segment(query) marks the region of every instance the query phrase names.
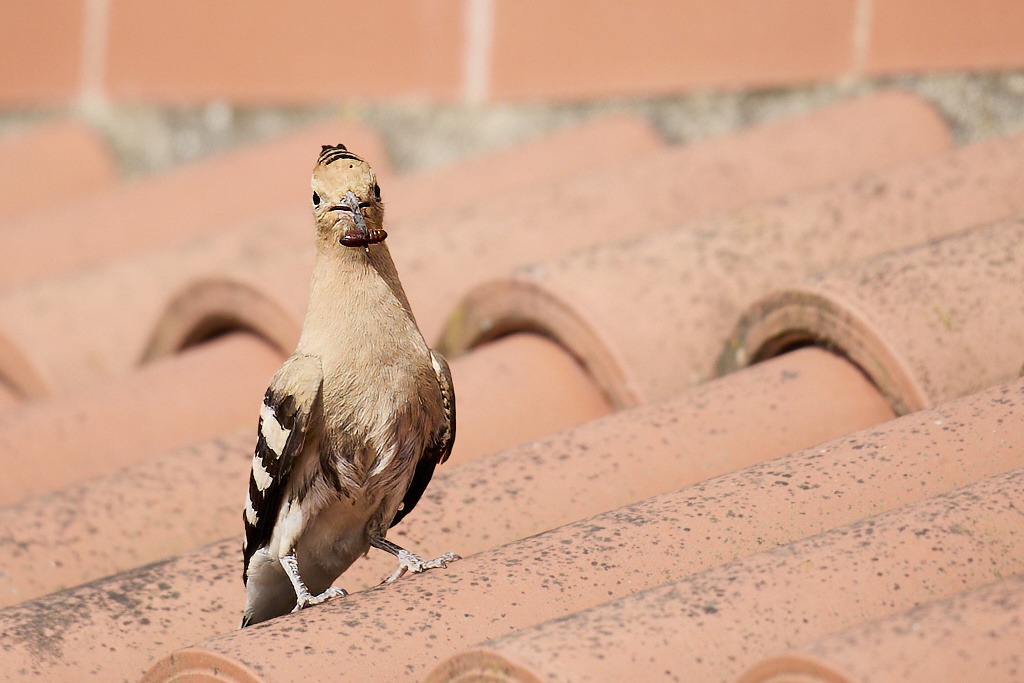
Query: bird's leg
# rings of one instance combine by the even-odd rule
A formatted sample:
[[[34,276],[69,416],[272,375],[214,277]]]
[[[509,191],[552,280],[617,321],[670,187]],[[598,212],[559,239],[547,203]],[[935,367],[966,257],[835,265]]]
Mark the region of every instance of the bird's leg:
[[[428,561],[424,560],[418,556],[383,538],[371,537],[370,544],[374,547],[392,554],[399,560],[399,566],[394,573],[382,581],[382,584],[390,583],[400,578],[407,572],[418,573],[431,569],[448,567],[446,563],[461,559],[459,555],[450,552]]]
[[[286,555],[280,558],[280,562],[293,586],[296,594],[296,605],[293,612],[312,605],[320,604],[332,598],[348,596],[348,592],[343,589],[336,587],[330,587],[314,597],[308,589],[299,574],[294,548]]]

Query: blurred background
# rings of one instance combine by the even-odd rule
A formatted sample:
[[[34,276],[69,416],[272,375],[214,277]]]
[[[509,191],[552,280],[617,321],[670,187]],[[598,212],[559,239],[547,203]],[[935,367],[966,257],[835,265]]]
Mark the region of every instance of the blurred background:
[[[600,114],[623,110],[645,116],[673,143],[701,139],[896,83],[937,104],[961,144],[1024,129],[1024,3],[1014,0],[636,0],[297,0],[287,3],[264,0],[1,0],[0,10],[0,137],[44,119],[71,115],[99,129],[115,151],[122,178],[138,177],[247,142],[270,137],[315,120],[349,120],[369,126],[382,136],[396,171],[421,170],[474,153],[504,147]]]

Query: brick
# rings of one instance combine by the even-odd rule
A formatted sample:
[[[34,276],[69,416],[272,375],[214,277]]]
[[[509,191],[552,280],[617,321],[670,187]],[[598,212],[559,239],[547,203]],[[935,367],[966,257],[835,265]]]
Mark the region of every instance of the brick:
[[[7,0],[0,7],[0,106],[20,106],[34,104],[50,104],[69,101],[75,94],[79,76],[83,13],[83,2],[67,2],[63,0],[41,0],[30,2]]]
[[[847,70],[851,62],[855,2],[851,0],[820,2],[815,0],[745,1],[724,3],[713,0],[688,0],[672,3],[659,0],[640,0],[627,5],[609,0],[570,0],[554,3],[532,0],[496,0],[491,92],[495,98],[583,98],[613,95],[648,95],[702,87],[742,87],[797,83],[838,76]]]
[[[982,0],[966,3],[955,0],[889,0],[873,3],[871,43],[866,65],[868,73],[877,74],[911,70],[1007,68],[1024,65],[1024,4],[1011,0]]]
[[[445,99],[457,91],[460,65],[461,5],[453,0],[382,0],[375,2],[307,0],[284,4],[266,0],[207,2],[196,0],[176,2],[111,0],[107,85],[114,98],[174,103],[221,99],[249,103],[305,103],[388,96],[417,96]]]

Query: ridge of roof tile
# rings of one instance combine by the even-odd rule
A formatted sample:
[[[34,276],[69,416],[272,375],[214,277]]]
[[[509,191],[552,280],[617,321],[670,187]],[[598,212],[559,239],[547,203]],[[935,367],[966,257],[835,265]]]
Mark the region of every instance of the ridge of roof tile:
[[[721,356],[719,366],[723,373],[804,343],[824,344],[852,359],[888,397],[897,413],[912,412],[1017,376],[1024,338],[1024,220],[1015,218],[906,250],[884,254],[865,262],[835,269],[805,281],[766,294],[746,310]]]
[[[494,336],[527,329],[551,336],[582,360],[617,405],[629,405],[667,395],[716,375],[715,361],[743,309],[770,291],[791,281],[894,250],[965,231],[971,227],[1024,213],[1024,201],[1018,189],[1024,184],[1024,134],[968,147],[829,186],[773,199],[637,238],[633,243],[603,245],[542,261],[477,286],[456,307],[448,321],[440,347],[453,356]]]
[[[804,613],[828,612],[834,624],[912,604],[930,593],[942,596],[1024,567],[1024,519],[1014,505],[1024,484],[1022,464],[1024,430],[1012,427],[1021,423],[1024,382],[1019,380],[976,397],[890,422],[839,439],[464,558],[447,569],[269,622],[260,629],[232,632],[173,653],[154,664],[145,680],[153,682],[228,666],[259,671],[258,681],[322,677],[336,662],[327,657],[305,655],[344,645],[346,671],[357,677],[422,677],[435,663],[475,643],[521,630],[504,641],[529,643],[508,653],[542,651],[543,659],[526,659],[540,670],[553,666],[562,678],[584,669],[583,679],[655,680],[680,657],[705,658],[706,677],[721,680],[725,655],[743,655],[731,666],[742,667],[767,648],[755,638],[710,637],[705,630],[721,626],[776,635],[772,620],[790,634],[811,633],[791,629]],[[776,585],[780,596],[800,601],[797,609],[769,614],[759,608],[772,597],[757,589],[760,569],[783,568]],[[764,596],[762,603],[730,603],[740,586],[747,597]],[[945,492],[997,472],[1008,472],[950,495]],[[658,599],[683,593],[688,601],[658,608]],[[380,641],[401,657],[380,657]],[[861,519],[902,506],[911,506],[867,521]],[[840,602],[845,589],[861,602]],[[966,440],[976,451],[958,454]],[[600,617],[608,629],[589,629]],[[867,605],[873,590],[883,601]],[[617,599],[605,612],[593,607]],[[703,668],[686,660],[696,676]],[[667,617],[660,630],[654,616]],[[830,587],[823,594],[818,577]],[[302,639],[285,636],[300,631]]]
[[[457,547],[461,552],[475,552],[713,476],[894,417],[882,397],[849,362],[819,349],[809,348],[748,368],[665,401],[607,417],[503,451],[440,469],[416,514],[394,529],[395,537],[417,548]],[[251,435],[219,439],[146,460],[123,470],[0,510],[0,551],[12,560],[0,582],[0,604],[8,604],[119,570],[181,553],[196,558],[205,554],[191,549],[237,533],[239,526],[239,502],[233,492],[244,491],[253,446]],[[342,580],[351,591],[372,586],[389,570],[386,557],[372,557],[348,570]],[[201,604],[228,603],[240,589],[233,577],[226,583],[195,590],[190,598]],[[208,573],[229,575],[238,560],[226,550],[239,544],[233,537],[213,557],[229,556],[228,564]],[[168,531],[163,542],[141,532],[147,528]]]
[[[394,191],[388,188],[386,197],[388,220],[397,223],[396,229],[401,230],[404,224],[443,201],[446,211],[469,209],[483,198],[497,193],[509,195],[565,180],[615,163],[644,157],[665,148],[665,143],[649,123],[631,115],[609,115],[574,126],[510,148],[460,160],[454,163],[394,179],[399,185]]]
[[[760,662],[738,678],[737,683],[781,683],[798,680],[804,683],[928,683],[935,681],[985,681],[989,683],[1012,683],[1019,680],[1022,669],[1021,645],[1024,641],[1024,575],[1016,575],[943,600],[933,601],[899,614],[833,634]]]

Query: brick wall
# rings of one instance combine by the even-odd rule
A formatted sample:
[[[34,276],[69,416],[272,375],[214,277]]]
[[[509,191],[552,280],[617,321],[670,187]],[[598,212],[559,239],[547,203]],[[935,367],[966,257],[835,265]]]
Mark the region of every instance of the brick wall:
[[[1024,68],[1024,4],[1017,0],[653,0],[298,0],[288,3],[259,0],[0,0],[0,106],[51,105],[98,97],[114,101],[180,105],[221,99],[239,104],[312,104],[350,99],[369,100],[485,101],[578,100],[681,92],[704,88],[739,88],[794,85],[852,77],[941,70],[987,70]]]

